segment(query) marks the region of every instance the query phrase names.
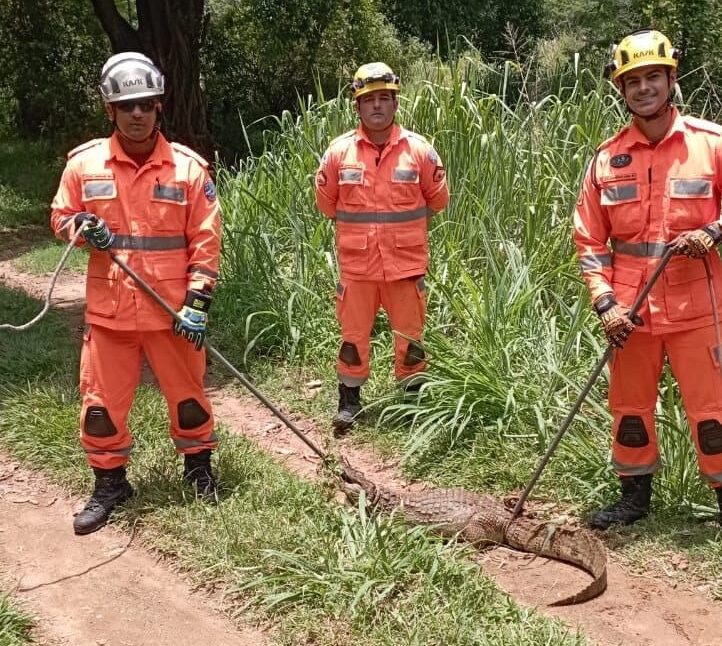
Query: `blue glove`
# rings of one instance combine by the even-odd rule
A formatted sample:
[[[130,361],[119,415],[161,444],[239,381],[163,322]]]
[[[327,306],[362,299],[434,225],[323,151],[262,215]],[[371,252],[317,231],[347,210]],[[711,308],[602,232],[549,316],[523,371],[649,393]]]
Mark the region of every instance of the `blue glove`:
[[[206,333],[207,320],[212,298],[210,294],[193,290],[188,290],[183,308],[177,312],[180,320],[175,319],[173,328],[174,334],[182,336],[195,345],[195,350],[200,350],[203,345]]]
[[[115,234],[111,232],[103,219],[91,213],[85,212],[80,212],[75,215],[74,220],[74,224],[77,230],[83,223],[88,223],[82,234],[87,243],[97,249],[102,250],[108,249],[112,244],[115,238]]]

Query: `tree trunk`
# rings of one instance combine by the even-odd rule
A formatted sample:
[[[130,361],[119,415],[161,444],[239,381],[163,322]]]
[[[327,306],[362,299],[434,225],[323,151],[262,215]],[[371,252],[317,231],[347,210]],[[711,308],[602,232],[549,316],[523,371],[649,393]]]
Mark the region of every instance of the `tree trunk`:
[[[114,0],[91,0],[96,14],[111,43],[114,52],[139,51],[149,56],[165,75],[165,94],[163,100],[163,130],[170,139],[187,145],[211,160],[213,155],[213,142],[207,124],[205,99],[200,83],[200,65],[199,54],[205,32],[207,18],[203,0],[136,0],[138,28],[134,29],[118,11]]]

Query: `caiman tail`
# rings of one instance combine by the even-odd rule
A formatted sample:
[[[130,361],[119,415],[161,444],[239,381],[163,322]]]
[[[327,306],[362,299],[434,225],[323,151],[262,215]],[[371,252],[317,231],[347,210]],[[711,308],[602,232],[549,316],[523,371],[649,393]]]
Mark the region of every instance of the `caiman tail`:
[[[511,522],[506,531],[505,541],[510,547],[544,557],[566,562],[588,572],[593,578],[593,582],[577,593],[548,605],[553,606],[563,606],[581,603],[595,598],[603,593],[607,586],[606,550],[604,545],[594,534],[583,528],[556,525],[552,522],[540,522],[530,518],[520,517]]]

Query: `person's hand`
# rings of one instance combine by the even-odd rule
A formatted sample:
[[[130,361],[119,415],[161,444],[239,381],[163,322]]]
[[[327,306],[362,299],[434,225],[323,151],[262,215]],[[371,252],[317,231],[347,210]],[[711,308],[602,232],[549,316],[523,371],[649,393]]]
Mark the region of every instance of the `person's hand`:
[[[620,307],[611,293],[600,296],[594,303],[594,307],[600,319],[604,333],[608,341],[613,347],[621,349],[637,325],[643,325],[641,318],[637,316],[630,318],[627,312]]]
[[[675,254],[682,255],[695,259],[702,258],[718,243],[722,240],[722,231],[718,223],[714,223],[703,228],[682,233],[676,239],[672,241],[671,246]]]
[[[91,213],[85,212],[75,214],[74,223],[76,230],[83,224],[87,223],[87,225],[83,230],[82,234],[87,243],[97,249],[102,250],[108,249],[112,244],[115,238],[115,234],[110,231],[104,220]]]
[[[203,345],[206,333],[207,319],[212,299],[211,295],[193,290],[188,290],[185,303],[181,310],[177,312],[180,320],[175,319],[173,328],[174,334],[182,336],[195,345],[195,350],[200,350]]]

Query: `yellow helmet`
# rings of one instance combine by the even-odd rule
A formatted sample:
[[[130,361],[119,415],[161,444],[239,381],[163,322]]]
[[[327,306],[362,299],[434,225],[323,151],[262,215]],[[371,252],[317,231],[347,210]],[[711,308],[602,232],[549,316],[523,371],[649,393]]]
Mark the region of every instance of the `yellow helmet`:
[[[381,62],[376,62],[361,65],[354,75],[352,86],[353,98],[356,99],[365,94],[379,90],[391,90],[397,92],[400,90],[400,79],[392,70],[389,66]]]
[[[611,59],[607,66],[607,70],[611,73],[611,77],[614,82],[625,73],[643,66],[662,65],[677,69],[680,54],[678,49],[673,47],[670,40],[658,30],[645,29],[634,32],[626,37],[617,45],[613,45]]]

